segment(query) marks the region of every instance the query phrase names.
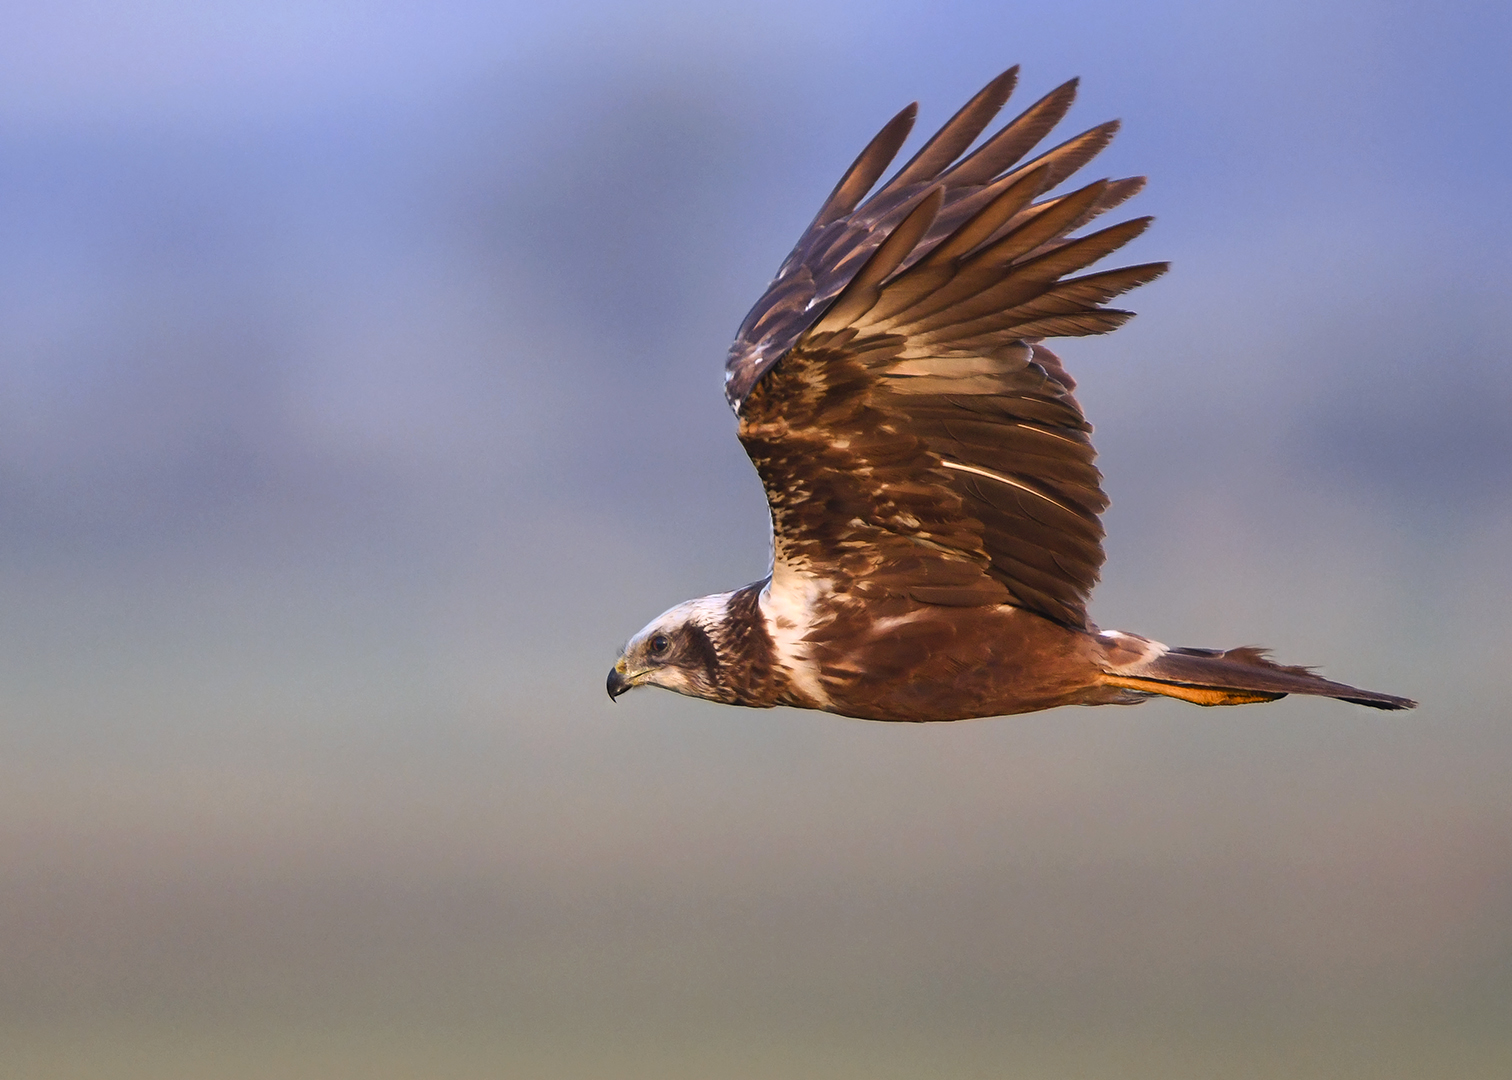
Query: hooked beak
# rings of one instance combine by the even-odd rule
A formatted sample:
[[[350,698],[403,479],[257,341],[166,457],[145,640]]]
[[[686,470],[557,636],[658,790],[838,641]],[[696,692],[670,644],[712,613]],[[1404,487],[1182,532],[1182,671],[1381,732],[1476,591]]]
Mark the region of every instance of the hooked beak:
[[[623,658],[610,670],[607,679],[607,691],[611,701],[624,694],[634,687],[634,681],[627,675]]]

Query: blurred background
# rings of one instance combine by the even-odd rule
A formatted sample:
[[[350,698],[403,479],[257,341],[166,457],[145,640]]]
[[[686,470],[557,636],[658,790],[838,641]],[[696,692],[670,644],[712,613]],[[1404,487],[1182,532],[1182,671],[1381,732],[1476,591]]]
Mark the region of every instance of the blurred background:
[[[1506,1077],[1512,1072],[1512,235],[1512,7],[1483,2],[807,3],[90,3],[6,4],[0,48],[0,1074],[52,1078]],[[1097,621],[1185,645],[1265,644],[1344,681],[1422,699],[1416,713],[1387,715],[1322,700],[1209,712],[1170,701],[934,727],[891,727],[785,710],[744,712],[643,690],[611,706],[602,681],[621,641],[673,602],[760,578],[767,563],[766,506],[721,397],[721,363],[733,330],[845,166],[898,107],[918,98],[925,133],[1013,62],[1024,72],[1010,115],[1071,75],[1085,80],[1064,136],[1116,115],[1126,128],[1086,176],[1149,174],[1134,211],[1160,217],[1128,260],[1173,259],[1172,274],[1130,298],[1142,316],[1112,337],[1062,343],[1097,435],[1113,505]]]

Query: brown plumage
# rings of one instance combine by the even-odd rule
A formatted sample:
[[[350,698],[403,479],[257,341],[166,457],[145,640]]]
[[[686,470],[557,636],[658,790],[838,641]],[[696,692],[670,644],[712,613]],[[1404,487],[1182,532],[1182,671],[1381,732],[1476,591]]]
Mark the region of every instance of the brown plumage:
[[[731,704],[801,706],[876,720],[931,721],[1009,714],[1068,704],[1134,703],[1159,694],[1206,705],[1264,702],[1293,693],[1327,696],[1387,710],[1412,707],[1413,701],[1326,681],[1303,668],[1274,664],[1259,649],[1174,649],[1135,635],[1097,630],[1085,610],[1103,560],[1100,514],[1107,505],[1074,382],[1041,339],[1107,333],[1132,316],[1103,304],[1166,271],[1163,262],[1080,273],[1143,232],[1150,219],[1136,218],[1079,236],[1070,235],[1140,190],[1143,179],[1100,180],[1055,197],[1043,197],[1106,146],[1118,124],[1102,124],[1024,162],[1072,104],[1074,80],[1048,94],[963,157],[1009,97],[1017,68],[993,80],[880,189],[863,201],[905,141],[915,114],[911,105],[884,127],[842,178],[739,330],[727,362],[726,394],[739,419],[739,437],[763,481],[773,518],[773,568],[768,578],[734,592],[687,602],[663,614],[629,642],[607,680],[611,697],[644,683]]]

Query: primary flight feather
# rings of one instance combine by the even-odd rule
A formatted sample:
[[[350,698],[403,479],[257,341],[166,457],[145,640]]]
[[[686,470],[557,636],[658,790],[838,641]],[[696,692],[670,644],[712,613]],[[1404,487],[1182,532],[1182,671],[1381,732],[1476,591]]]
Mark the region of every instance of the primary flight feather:
[[[1071,235],[1141,190],[1143,179],[1101,180],[1059,195],[1048,195],[1109,143],[1118,123],[1106,123],[1029,157],[1071,106],[1074,79],[1045,96],[966,154],[1011,95],[1017,67],[992,81],[868,199],[913,126],[912,104],[881,130],[841,179],[738,331],[726,364],[726,397],[739,418],[739,437],[762,479],[772,514],[773,562],[770,576],[738,590],[685,602],[664,613],[631,639],[607,678],[611,698],[646,684],[731,705],[808,707],[878,721],[942,721],[1018,713],[1071,704],[1131,704],[1159,694],[1205,705],[1245,704],[1301,692],[1384,709],[1411,708],[1412,701],[1325,680],[1305,668],[1277,665],[1256,649],[1178,649],[1132,634],[1097,629],[1085,608],[1103,560],[1099,515],[1108,504],[1072,379],[1042,339],[1107,333],[1132,316],[1103,304],[1166,271],[1164,262],[1080,273],[1144,231],[1148,217]]]

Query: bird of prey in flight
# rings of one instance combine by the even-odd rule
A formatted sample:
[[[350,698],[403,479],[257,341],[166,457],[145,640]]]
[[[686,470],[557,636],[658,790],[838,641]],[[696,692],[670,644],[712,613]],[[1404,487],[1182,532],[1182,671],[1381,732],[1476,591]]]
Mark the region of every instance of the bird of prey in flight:
[[[1242,705],[1297,694],[1324,696],[1381,709],[1411,708],[1414,701],[1322,679],[1305,668],[1275,664],[1258,648],[1184,649],[1090,623],[1085,606],[1104,558],[1099,516],[1108,504],[1072,379],[1043,339],[1108,333],[1132,316],[1102,304],[1166,271],[1166,263],[1151,263],[1076,275],[1142,233],[1150,219],[1132,219],[1076,237],[1071,234],[1141,190],[1143,179],[1099,180],[1064,194],[1048,195],[1108,144],[1119,125],[1105,123],[1030,157],[1074,100],[1075,80],[1050,92],[966,154],[1010,96],[1017,67],[994,79],[868,199],[913,126],[915,104],[884,126],[846,172],[740,328],[726,361],[725,394],[739,421],[738,436],[761,477],[772,514],[771,574],[754,584],[673,606],[630,639],[606,679],[611,698],[645,684],[732,705],[805,707],[879,721],[944,721],[1020,713],[1065,705],[1132,704],[1159,694],[1203,705]]]

